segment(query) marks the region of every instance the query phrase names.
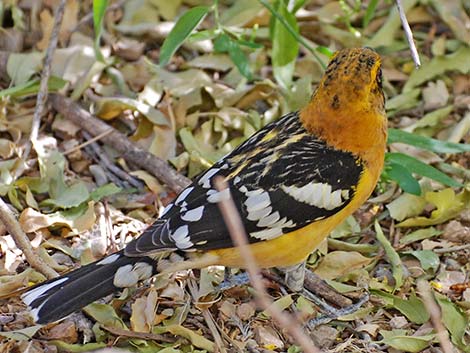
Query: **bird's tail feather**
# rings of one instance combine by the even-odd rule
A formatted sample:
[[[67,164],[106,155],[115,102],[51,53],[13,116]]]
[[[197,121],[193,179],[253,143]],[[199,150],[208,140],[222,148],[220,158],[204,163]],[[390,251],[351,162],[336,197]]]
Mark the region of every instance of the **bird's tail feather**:
[[[23,301],[27,304],[36,323],[44,324],[61,319],[78,310],[98,299],[111,294],[121,288],[134,285],[139,281],[148,278],[156,273],[155,261],[148,257],[128,257],[121,251],[108,256],[99,261],[92,263],[70,272],[60,277],[49,280],[33,287],[21,296]]]

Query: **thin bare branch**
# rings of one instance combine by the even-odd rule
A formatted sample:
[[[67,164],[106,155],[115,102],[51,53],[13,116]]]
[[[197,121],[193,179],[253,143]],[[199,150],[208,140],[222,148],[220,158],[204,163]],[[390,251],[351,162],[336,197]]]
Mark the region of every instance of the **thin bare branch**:
[[[443,352],[446,353],[453,353],[452,345],[449,339],[448,333],[444,326],[442,322],[442,317],[440,309],[434,298],[429,285],[427,281],[423,280],[418,280],[417,284],[417,288],[420,295],[423,300],[426,309],[430,315],[431,322],[433,326],[436,331],[439,342]]]
[[[8,232],[9,232],[18,248],[22,251],[26,259],[31,266],[43,274],[49,279],[57,277],[58,273],[47,265],[35,252],[32,247],[29,239],[22,229],[6,203],[0,197],[0,220],[4,225]]]
[[[25,147],[25,150],[22,159],[27,160],[31,151],[37,141],[40,124],[46,102],[48,95],[48,83],[51,71],[51,66],[54,52],[57,46],[59,32],[61,25],[65,8],[66,0],[61,0],[55,13],[55,18],[46,53],[42,70],[39,90],[31,128],[30,139],[28,143]],[[16,174],[18,177],[24,171],[18,170]]]
[[[109,129],[89,139],[83,143],[73,147],[63,152],[63,155],[67,155],[74,152],[79,150],[92,143],[99,140],[103,137],[107,135],[113,131],[112,129]]]
[[[470,249],[470,244],[463,244],[465,245],[453,246],[453,247],[433,249],[434,252],[438,254],[443,253],[449,253],[458,251],[463,250]]]
[[[259,268],[248,244],[247,237],[244,227],[237,209],[231,197],[230,199],[219,202],[219,206],[224,220],[233,242],[236,246],[245,262],[246,268],[249,274],[251,283],[256,292],[256,299],[261,307],[268,312],[269,315],[278,322],[281,327],[287,330],[290,334],[302,348],[304,353],[319,353],[320,351],[311,340],[304,332],[299,322],[290,315],[284,313],[276,307],[270,299],[261,281],[260,268]],[[221,178],[215,178],[215,187],[220,191],[228,188],[227,183]]]
[[[115,149],[126,161],[147,171],[165,183],[176,192],[180,192],[191,183],[191,180],[182,175],[172,168],[167,162],[144,150],[132,142],[123,134],[101,120],[97,119],[75,102],[70,99],[57,94],[52,94],[49,98],[52,105],[55,110],[93,136],[101,135],[101,141]],[[110,130],[111,132],[104,134]]]
[[[413,35],[411,29],[407,20],[405,12],[400,0],[396,0],[396,4],[405,34],[406,37],[409,44],[410,49],[412,58],[415,64],[416,68],[420,68],[421,64],[418,52],[414,42]]]

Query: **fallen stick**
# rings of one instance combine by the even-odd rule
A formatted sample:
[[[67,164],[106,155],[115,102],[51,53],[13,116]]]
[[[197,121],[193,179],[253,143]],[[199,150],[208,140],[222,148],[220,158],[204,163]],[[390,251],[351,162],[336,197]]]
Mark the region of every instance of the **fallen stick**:
[[[113,148],[120,153],[121,157],[127,161],[144,169],[162,181],[173,190],[178,193],[192,182],[188,179],[169,166],[167,162],[157,157],[135,145],[123,134],[104,122],[96,118],[71,99],[55,94],[50,96],[49,100],[55,110],[62,114],[66,118],[70,120],[93,136],[99,135],[111,129],[111,132],[101,138],[102,141]]]

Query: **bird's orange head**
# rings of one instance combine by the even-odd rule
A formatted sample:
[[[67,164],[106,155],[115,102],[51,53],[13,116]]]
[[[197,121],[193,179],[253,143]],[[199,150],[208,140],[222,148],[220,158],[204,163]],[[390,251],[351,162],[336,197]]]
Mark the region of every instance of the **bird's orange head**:
[[[338,109],[343,105],[357,104],[359,102],[363,105],[370,104],[372,108],[384,113],[384,96],[382,90],[382,82],[381,59],[379,55],[373,50],[369,48],[353,48],[340,50],[334,54],[318,87],[316,93],[323,96],[318,99],[330,98],[330,106],[334,109]]]
[[[365,157],[378,151],[383,155],[385,149],[386,133],[385,99],[382,89],[381,57],[373,50],[369,48],[351,48],[341,50],[334,54],[309,104],[300,111],[300,117],[306,129],[336,148],[350,151],[360,156]]]

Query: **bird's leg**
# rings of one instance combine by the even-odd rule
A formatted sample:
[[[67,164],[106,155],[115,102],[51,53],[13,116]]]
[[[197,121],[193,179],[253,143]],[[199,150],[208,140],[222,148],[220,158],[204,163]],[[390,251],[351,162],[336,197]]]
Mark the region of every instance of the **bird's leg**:
[[[279,269],[284,275],[284,282],[286,286],[290,289],[295,292],[299,292],[304,289],[304,284],[306,269],[306,262],[304,261],[300,263],[289,267],[279,268]]]
[[[302,295],[317,305],[324,314],[309,321],[307,325],[311,328],[327,323],[339,317],[351,314],[358,310],[363,304],[369,300],[368,292],[364,295],[354,304],[351,299],[342,295],[311,271],[306,269],[305,262],[278,270],[284,275],[281,277],[270,272],[268,277],[277,282],[286,285],[289,289]],[[230,275],[230,268],[225,268],[225,274],[224,281],[219,284],[218,289],[224,291],[239,286],[249,284],[250,280],[248,273],[244,272],[236,275]]]
[[[232,275],[230,272],[230,268],[229,267],[225,267],[224,272],[224,279],[217,287],[217,289],[221,291],[225,291],[232,288],[248,284],[250,283],[250,279],[248,274],[247,272],[243,272],[236,275]]]
[[[351,314],[358,310],[369,298],[368,294],[363,295],[355,304],[348,298],[342,295],[311,271],[305,269],[305,261],[303,263],[279,270],[285,275],[284,282],[292,291],[298,292],[318,306],[324,314],[308,322],[308,326],[312,328],[331,321],[339,317]],[[329,305],[329,302],[336,306]]]

